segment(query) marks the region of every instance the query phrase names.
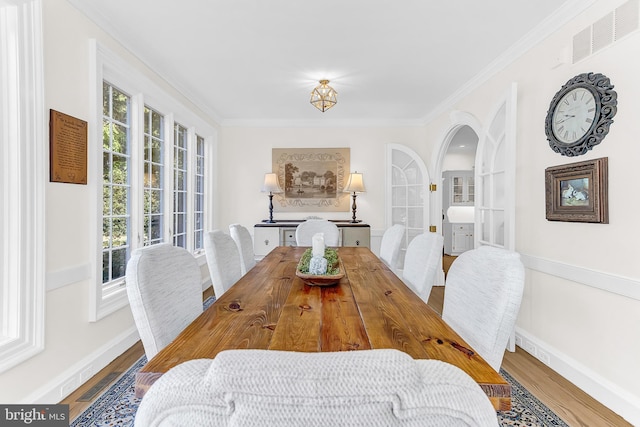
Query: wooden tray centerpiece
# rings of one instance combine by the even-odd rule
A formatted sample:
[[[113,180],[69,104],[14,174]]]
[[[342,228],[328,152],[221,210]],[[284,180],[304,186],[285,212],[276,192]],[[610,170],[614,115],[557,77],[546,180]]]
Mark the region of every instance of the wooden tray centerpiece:
[[[315,275],[309,273],[309,264],[312,257],[312,249],[308,248],[302,255],[296,269],[296,276],[302,279],[307,285],[314,286],[329,286],[337,284],[345,276],[344,269],[338,255],[337,250],[330,248],[325,248],[325,252],[324,256],[327,261],[327,273],[323,275]]]

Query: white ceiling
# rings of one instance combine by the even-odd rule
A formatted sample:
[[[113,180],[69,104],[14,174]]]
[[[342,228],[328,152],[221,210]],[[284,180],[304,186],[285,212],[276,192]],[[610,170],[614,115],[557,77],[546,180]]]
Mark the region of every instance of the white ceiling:
[[[592,1],[576,0],[261,0],[68,0],[221,124],[305,122],[343,122],[418,123],[424,121],[434,110],[476,79],[526,47],[533,37],[542,37],[561,21],[568,19]],[[310,90],[325,77],[338,93],[338,105],[323,114],[309,103]]]

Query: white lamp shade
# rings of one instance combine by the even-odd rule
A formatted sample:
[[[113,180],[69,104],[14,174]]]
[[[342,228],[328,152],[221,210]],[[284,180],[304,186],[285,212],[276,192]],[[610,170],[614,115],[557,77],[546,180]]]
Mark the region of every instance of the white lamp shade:
[[[344,190],[346,192],[352,192],[361,193],[366,191],[363,180],[363,174],[355,172],[350,174],[348,182]]]
[[[262,192],[281,193],[283,192],[278,183],[278,178],[276,173],[265,173],[264,183],[262,188]]]

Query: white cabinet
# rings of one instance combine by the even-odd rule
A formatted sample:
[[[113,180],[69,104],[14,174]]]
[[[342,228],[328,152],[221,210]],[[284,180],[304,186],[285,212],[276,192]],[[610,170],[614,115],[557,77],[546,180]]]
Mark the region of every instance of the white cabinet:
[[[254,227],[254,253],[256,257],[261,258],[265,256],[280,244],[280,228],[272,227]]]
[[[443,172],[443,213],[444,249],[445,254],[452,255],[457,255],[474,248],[474,208],[475,194],[474,171],[470,170],[454,170]]]
[[[445,253],[449,255],[458,255],[473,248],[474,244],[474,223],[455,223],[449,224],[450,232],[450,238],[445,240]]]
[[[301,221],[286,221],[288,222],[268,223],[255,224],[254,229],[254,253],[257,258],[261,258],[265,256],[277,246],[296,246],[295,231],[297,226]],[[339,222],[336,221],[340,234],[339,242],[340,246],[355,246],[370,247],[370,225],[361,223]]]
[[[342,232],[342,237],[341,246],[350,247],[361,246],[366,247],[370,247],[370,226],[364,227],[339,227]]]
[[[443,173],[445,190],[449,206],[472,206],[474,203],[475,194],[474,171],[447,171]]]

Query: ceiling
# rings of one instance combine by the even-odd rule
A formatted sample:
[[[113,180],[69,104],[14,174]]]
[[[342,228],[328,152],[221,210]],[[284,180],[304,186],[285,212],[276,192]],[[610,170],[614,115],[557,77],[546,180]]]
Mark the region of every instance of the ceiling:
[[[548,34],[551,23],[576,12],[570,5],[590,3],[583,0],[406,0],[402,1],[384,0],[206,0],[68,0],[74,5],[221,124],[278,123],[355,123],[420,124],[441,105],[500,61],[521,51],[533,34],[538,38]],[[309,103],[310,92],[320,79],[328,79],[338,94],[338,104],[323,114]]]

